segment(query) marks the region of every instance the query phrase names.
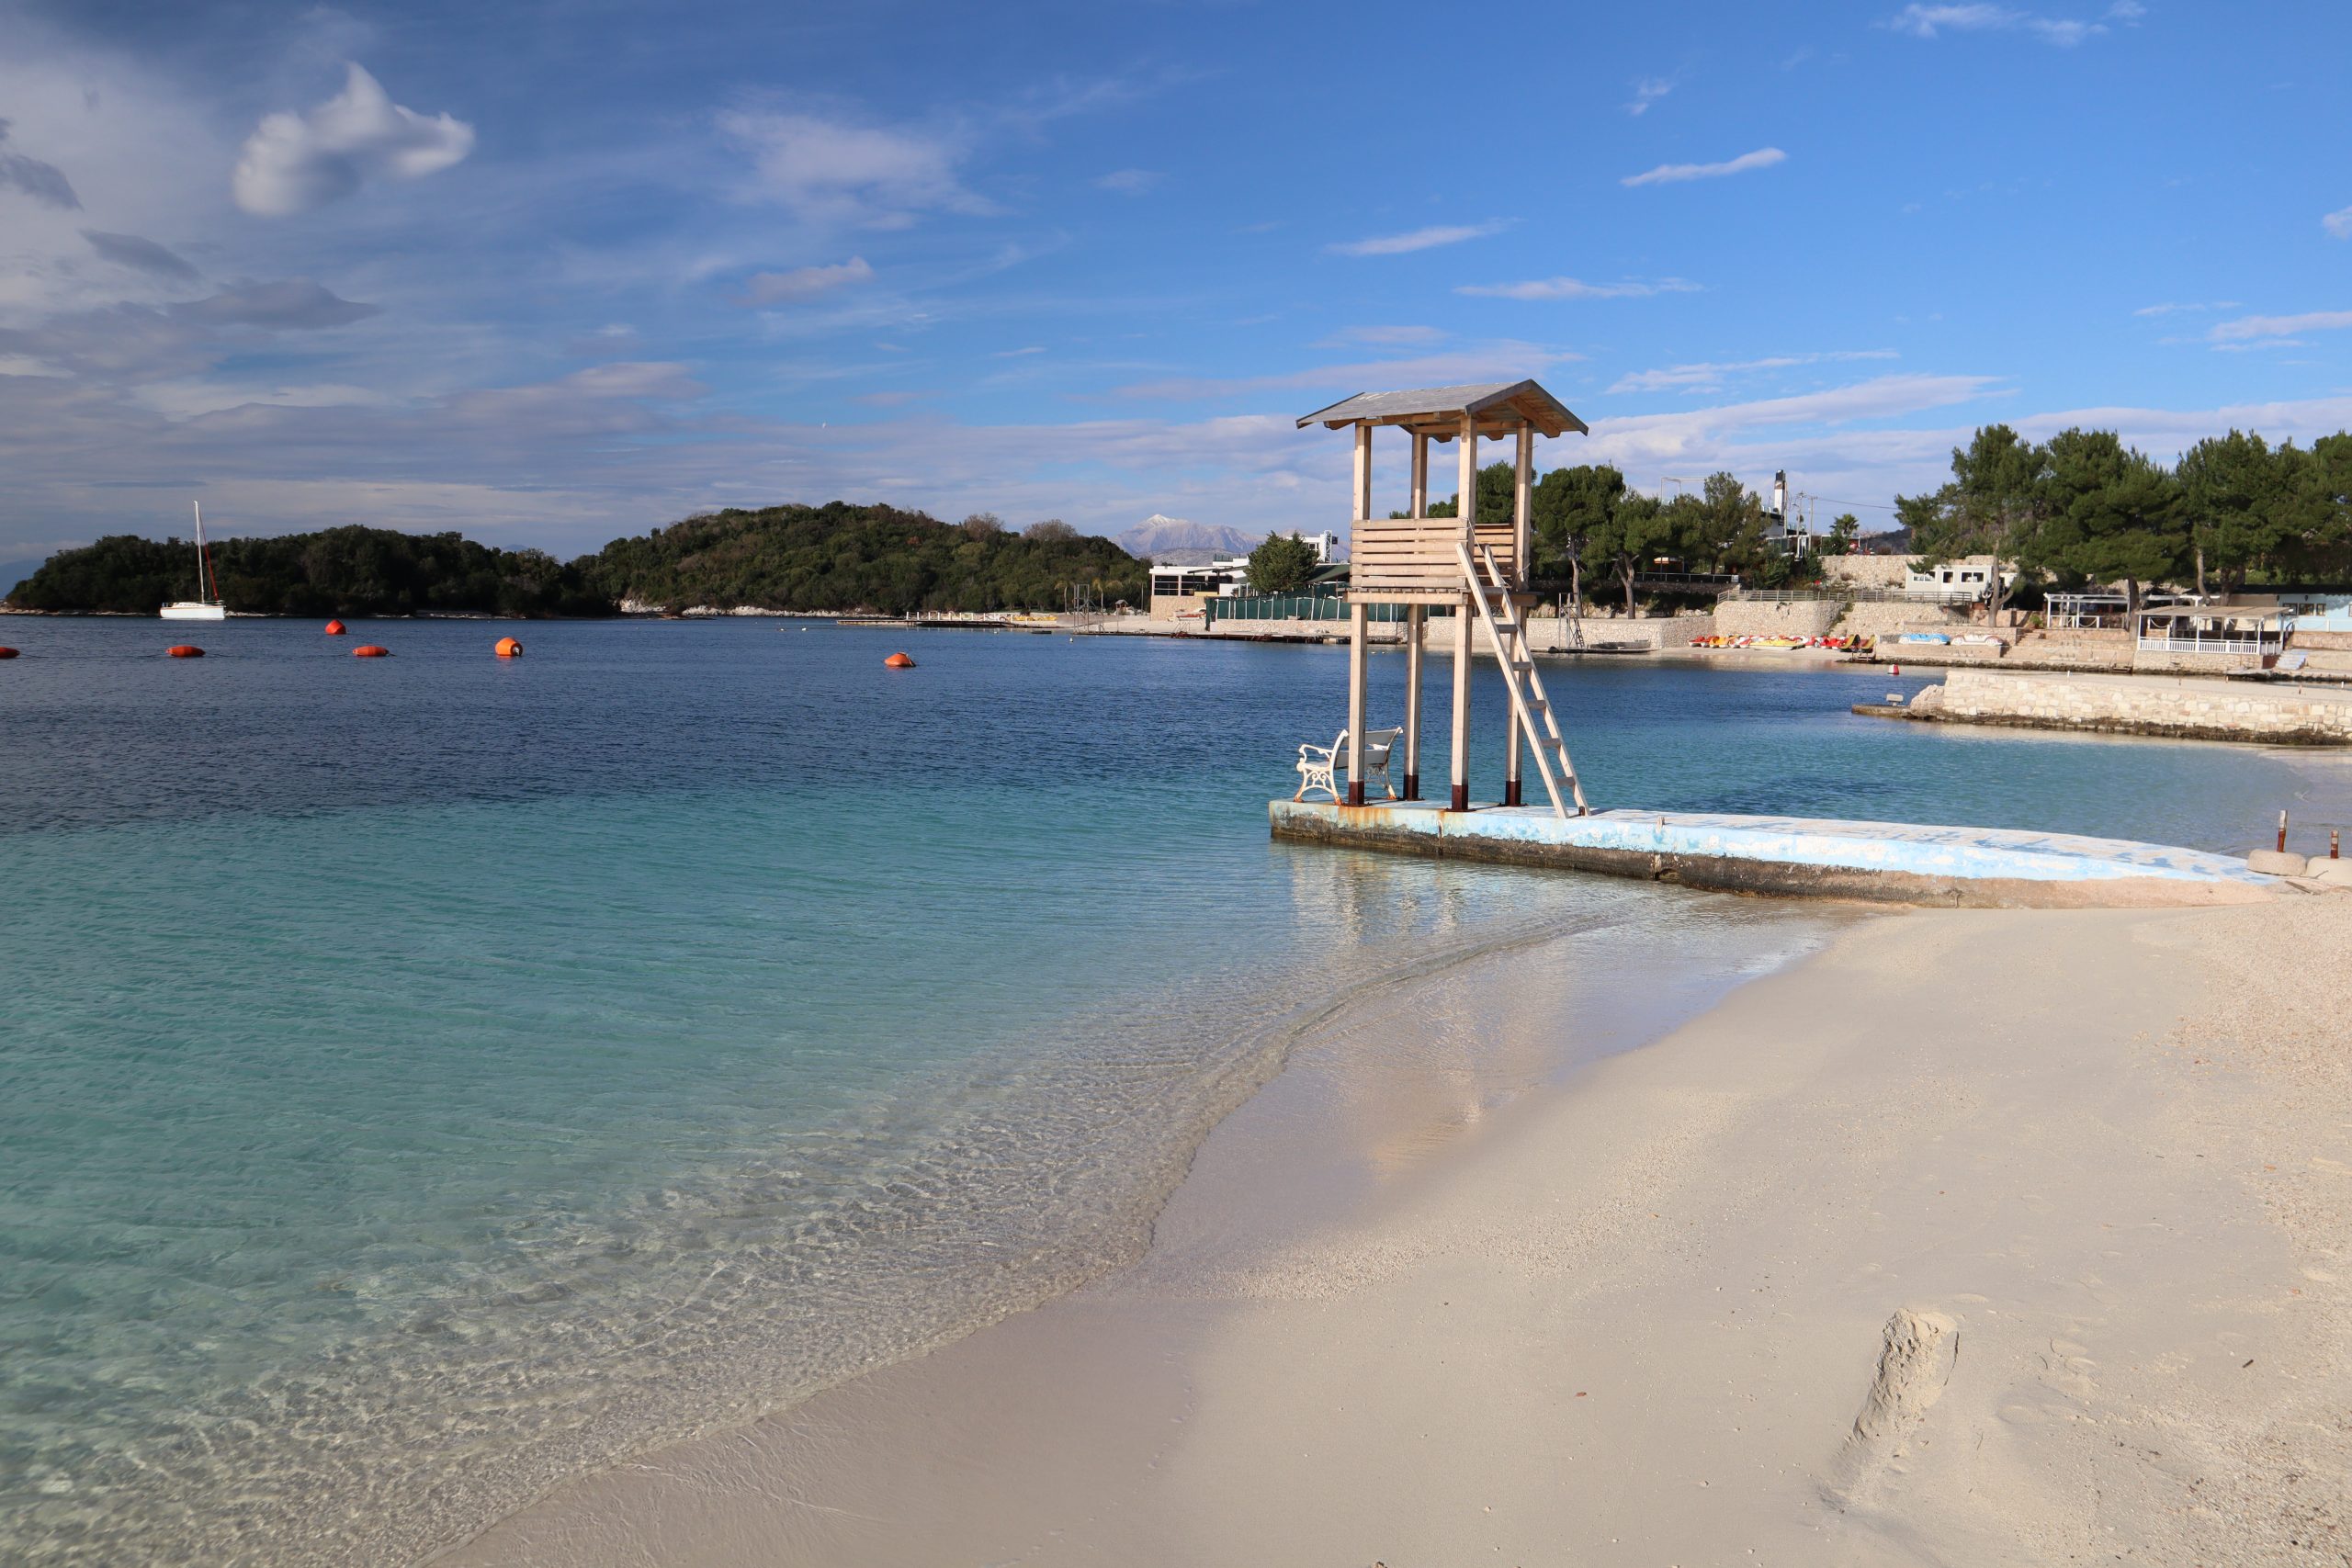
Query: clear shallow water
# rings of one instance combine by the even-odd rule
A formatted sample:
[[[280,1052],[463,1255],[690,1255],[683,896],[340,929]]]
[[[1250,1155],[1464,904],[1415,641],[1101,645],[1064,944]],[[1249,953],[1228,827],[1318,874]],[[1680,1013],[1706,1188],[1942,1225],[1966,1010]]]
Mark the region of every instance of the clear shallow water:
[[[492,660],[485,623],[368,623],[345,640],[289,622],[204,627],[207,660],[167,661],[155,623],[10,620],[0,699],[0,1558],[399,1562],[632,1446],[747,1415],[1050,1293],[1134,1251],[1204,1130],[1277,1066],[1288,1041],[1350,997],[1512,944],[1587,931],[1592,986],[1622,985],[1629,952],[1682,977],[1733,976],[1810,938],[1792,908],[1607,881],[1340,854],[1269,844],[1262,817],[1297,741],[1337,728],[1345,675],[1337,649],[844,629],[770,623],[529,625],[523,661]],[[2242,848],[2308,783],[2285,759],[2254,751],[1933,729],[1853,718],[1846,705],[1897,685],[1882,672],[1728,672],[1592,661],[1549,676],[1597,803],[1995,823]],[[1401,658],[1374,661],[1374,712],[1397,710]],[[911,675],[879,667],[903,643],[922,661]],[[1503,699],[1479,688],[1485,750]],[[1443,734],[1444,681],[1431,672],[1431,734]],[[396,658],[350,659],[371,637]]]

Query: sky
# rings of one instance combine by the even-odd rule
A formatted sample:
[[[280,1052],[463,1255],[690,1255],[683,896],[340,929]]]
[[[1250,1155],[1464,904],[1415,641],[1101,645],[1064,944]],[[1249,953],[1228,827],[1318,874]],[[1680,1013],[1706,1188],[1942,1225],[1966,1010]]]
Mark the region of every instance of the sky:
[[[1515,11],[1470,27],[1423,6],[1191,3],[943,5],[544,0],[397,6],[0,0],[0,558],[30,558],[107,533],[183,534],[192,500],[219,532],[267,534],[356,522],[575,553],[715,507],[843,499],[1116,533],[1156,513],[1249,530],[1345,527],[1348,440],[1295,418],[1360,390],[1535,377],[1592,426],[1537,448],[1541,467],[1605,460],[1653,492],[1724,469],[1883,525],[1894,494],[1931,488],[1976,424],[2110,427],[2159,458],[2234,425],[2301,440],[2352,426],[2352,7],[2170,3],[1686,5]],[[1405,437],[1377,448],[1379,500],[1403,504]]]

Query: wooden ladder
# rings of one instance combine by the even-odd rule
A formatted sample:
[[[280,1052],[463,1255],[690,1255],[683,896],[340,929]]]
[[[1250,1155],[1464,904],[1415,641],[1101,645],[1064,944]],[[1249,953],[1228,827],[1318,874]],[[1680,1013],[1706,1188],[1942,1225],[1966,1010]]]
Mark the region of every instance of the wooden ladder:
[[[1458,540],[1455,551],[1478,621],[1486,626],[1509,690],[1515,721],[1530,741],[1538,772],[1559,818],[1569,816],[1559,783],[1565,777],[1579,818],[1590,812],[1570,759],[1554,710],[1548,700],[1509,587],[1489,548],[1482,545],[1476,547],[1477,559],[1474,562],[1470,542]],[[1464,625],[1461,635],[1474,635],[1474,628]]]

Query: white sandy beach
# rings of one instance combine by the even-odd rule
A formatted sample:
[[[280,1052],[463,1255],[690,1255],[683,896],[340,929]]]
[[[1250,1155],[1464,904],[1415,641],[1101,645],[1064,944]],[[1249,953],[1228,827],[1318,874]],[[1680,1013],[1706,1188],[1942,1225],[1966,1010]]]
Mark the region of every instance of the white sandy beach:
[[[2352,1205],[2352,897],[2222,910],[1908,913],[1858,919],[1813,960],[1752,984],[1671,1037],[1484,1114],[1437,1063],[1355,1090],[1351,1156],[1283,1138],[1317,1069],[1296,1067],[1218,1129],[1136,1268],[746,1429],[687,1443],[561,1489],[443,1560],[462,1564],[1463,1563],[2345,1563],[2352,1552],[2352,1337],[2345,1219]],[[1532,1027],[1495,1018],[1408,1021],[1433,1027]]]

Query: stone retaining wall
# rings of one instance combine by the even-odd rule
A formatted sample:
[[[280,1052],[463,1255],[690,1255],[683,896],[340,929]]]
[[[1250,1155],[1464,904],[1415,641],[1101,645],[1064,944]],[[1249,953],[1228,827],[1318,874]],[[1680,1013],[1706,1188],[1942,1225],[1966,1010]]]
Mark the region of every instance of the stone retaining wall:
[[[1926,710],[1945,720],[2058,729],[2278,743],[2352,744],[2352,695],[2209,679],[2088,678],[1954,668]]]
[[[1837,600],[1763,601],[1724,599],[1718,603],[1712,617],[1714,634],[1728,637],[1747,636],[1810,637],[1826,635],[1838,620],[1843,604]]]
[[[1824,555],[1819,561],[1825,581],[1865,588],[1899,589],[1905,585],[1909,566],[1922,558],[1917,555]]]
[[[1575,651],[1577,648],[1653,651],[1689,647],[1694,638],[1714,630],[1714,620],[1704,615],[1638,617],[1532,617],[1526,622],[1530,645],[1538,653]],[[1431,649],[1452,649],[1454,618],[1430,618],[1426,647]]]
[[[1942,606],[1883,601],[1863,601],[1848,604],[1835,626],[1838,633],[1878,637],[1899,634],[1905,631],[1949,631],[1968,626],[1969,619],[1964,611]]]

